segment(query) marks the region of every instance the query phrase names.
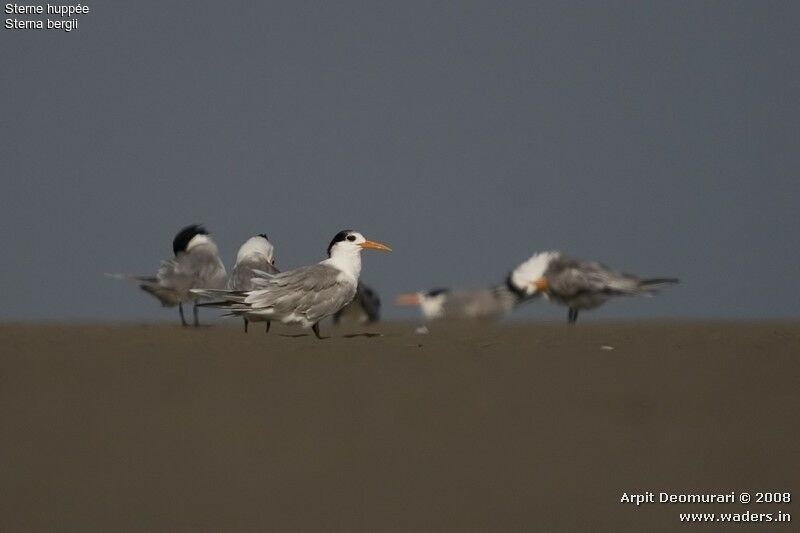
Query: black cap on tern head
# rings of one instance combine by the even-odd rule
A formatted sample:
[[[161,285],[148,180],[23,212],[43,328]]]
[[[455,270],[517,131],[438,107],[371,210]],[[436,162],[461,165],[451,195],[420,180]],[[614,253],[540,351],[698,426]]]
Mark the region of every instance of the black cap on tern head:
[[[336,234],[330,243],[327,249],[327,255],[330,256],[331,254],[332,247],[338,242],[344,241],[351,232],[352,234],[354,230],[347,229],[349,230],[343,230]]]
[[[266,240],[269,241],[268,236],[264,233],[256,235],[259,237],[261,237]]]
[[[180,230],[173,240],[173,251],[176,256],[180,251],[185,251],[190,241],[197,235],[208,235],[209,233],[202,225],[194,224]]]
[[[435,288],[437,289],[432,289],[426,292],[425,295],[431,297],[433,297],[450,292],[450,289],[444,288]]]

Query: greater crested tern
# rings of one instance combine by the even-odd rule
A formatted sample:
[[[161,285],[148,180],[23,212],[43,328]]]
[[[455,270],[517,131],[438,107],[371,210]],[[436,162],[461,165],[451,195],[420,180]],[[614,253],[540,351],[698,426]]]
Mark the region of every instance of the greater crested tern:
[[[576,323],[580,310],[588,310],[598,307],[611,297],[630,295],[653,295],[662,287],[680,282],[677,278],[658,278],[642,279],[636,276],[620,272],[598,262],[573,259],[558,251],[549,251],[535,254],[519,268],[519,277],[521,281],[530,280],[525,287],[525,291],[528,296],[544,295],[548,300],[568,307],[568,323]]]
[[[396,305],[415,305],[419,307],[425,319],[431,320],[438,319],[493,319],[510,313],[528,299],[525,280],[517,273],[518,267],[506,277],[505,282],[484,289],[461,289],[453,290],[445,288],[440,288],[397,296]]]
[[[235,265],[232,270],[226,286],[226,290],[237,291],[249,291],[256,288],[253,279],[258,271],[276,275],[279,271],[274,265],[274,247],[265,234],[259,234],[245,241],[238,251]],[[262,315],[243,314],[244,332],[248,331],[249,322],[262,321],[266,323],[266,332],[270,331],[271,321]]]
[[[193,302],[193,317],[195,326],[199,326],[198,307],[198,295],[192,294],[191,290],[199,288],[220,288],[225,285],[226,271],[220,258],[217,246],[203,226],[194,224],[181,229],[173,239],[173,259],[163,261],[155,276],[132,276],[120,274],[111,274],[110,277],[138,282],[141,289],[157,298],[165,308],[178,306],[182,325],[187,326],[183,309],[183,303]]]
[[[361,234],[352,230],[345,230],[336,234],[327,249],[328,258],[316,264],[276,274],[258,272],[253,281],[257,289],[248,291],[208,290],[197,289],[192,291],[199,296],[224,300],[220,302],[212,302],[208,305],[225,309],[236,315],[260,315],[269,320],[277,320],[286,324],[297,324],[306,328],[310,328],[319,339],[319,321],[334,314],[350,302],[355,295],[361,270],[361,249],[391,250],[388,246],[368,240]]]

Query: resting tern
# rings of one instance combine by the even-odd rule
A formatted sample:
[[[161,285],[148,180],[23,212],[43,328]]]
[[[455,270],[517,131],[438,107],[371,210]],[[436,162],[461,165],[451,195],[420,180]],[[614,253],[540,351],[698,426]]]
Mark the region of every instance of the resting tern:
[[[276,274],[280,272],[274,265],[274,248],[266,234],[259,234],[247,240],[240,248],[237,254],[236,261],[226,286],[227,290],[238,291],[249,291],[256,288],[253,279],[256,275],[256,271],[264,272],[268,274]],[[243,314],[244,332],[248,332],[248,324],[252,321],[266,321],[266,332],[269,332],[271,321],[261,315],[251,315]]]
[[[257,289],[248,291],[208,290],[198,289],[191,291],[200,296],[211,298],[221,298],[223,302],[213,302],[208,305],[229,310],[234,315],[260,315],[269,320],[278,320],[286,324],[298,324],[305,328],[310,327],[316,336],[320,339],[319,326],[320,320],[337,312],[350,302],[355,295],[361,270],[361,258],[360,253],[362,249],[391,250],[388,246],[365,239],[363,235],[353,230],[344,230],[336,234],[328,247],[328,258],[316,264],[276,274],[261,273],[253,280]]]
[[[131,276],[116,274],[109,276],[121,279],[129,279],[140,283],[140,288],[158,299],[164,307],[178,306],[182,325],[187,326],[183,310],[183,303],[193,302],[193,311],[194,325],[199,326],[198,307],[198,295],[194,295],[190,291],[197,288],[222,288],[225,284],[226,270],[219,256],[218,249],[207,230],[200,225],[191,225],[180,230],[173,240],[174,259],[163,261],[155,276]]]
[[[442,289],[436,289],[398,296],[396,303],[400,305],[418,305],[424,317],[429,320],[446,318],[455,319],[491,319],[510,313],[527,299],[526,282],[517,272],[519,267],[507,276],[505,282],[488,288],[480,289],[462,289],[458,290]]]
[[[575,260],[558,251],[537,253],[519,267],[520,280],[527,279],[531,280],[525,287],[526,294],[530,296],[542,294],[551,301],[569,307],[568,323],[576,323],[579,311],[583,309],[589,310],[602,305],[609,297],[625,295],[654,295],[660,287],[680,282],[675,278],[661,278],[643,279],[614,270],[598,262]]]
[[[357,288],[356,294],[352,301],[343,308],[333,315],[333,323],[338,324],[342,318],[348,318],[360,323],[368,323],[377,322],[380,318],[380,311],[381,301],[376,291],[359,280]]]

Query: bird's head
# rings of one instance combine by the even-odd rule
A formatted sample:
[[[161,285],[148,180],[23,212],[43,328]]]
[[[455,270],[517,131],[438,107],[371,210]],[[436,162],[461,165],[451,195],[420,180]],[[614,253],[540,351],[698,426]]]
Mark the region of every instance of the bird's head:
[[[350,253],[357,253],[364,249],[371,249],[383,251],[391,251],[391,248],[383,244],[373,241],[368,240],[360,233],[353,230],[343,230],[336,234],[329,245],[327,250],[329,258],[336,255]]]
[[[396,305],[407,306],[419,306],[423,314],[427,318],[432,319],[441,317],[443,313],[443,306],[448,296],[449,290],[440,288],[414,293],[399,295],[395,300]]]
[[[267,235],[263,233],[252,237],[243,243],[238,252],[236,262],[238,263],[246,257],[256,254],[264,256],[269,263],[274,264],[274,247],[267,237]]]
[[[200,243],[209,242],[209,233],[202,225],[194,224],[183,228],[179,231],[173,240],[173,251],[176,256],[180,252],[187,252],[193,247]]]
[[[560,252],[552,251],[537,253],[521,264],[514,269],[509,276],[509,282],[513,285],[515,289],[527,296],[534,296],[546,291],[548,287],[547,282],[544,275],[552,262],[561,256]]]

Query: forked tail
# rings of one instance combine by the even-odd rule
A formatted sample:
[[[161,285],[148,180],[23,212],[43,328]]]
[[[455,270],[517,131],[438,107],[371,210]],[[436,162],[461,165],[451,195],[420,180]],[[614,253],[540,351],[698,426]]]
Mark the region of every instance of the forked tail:
[[[154,276],[139,276],[121,273],[104,273],[104,276],[112,279],[125,280],[134,282],[143,283],[154,284],[158,282],[157,278]]]
[[[247,296],[247,291],[234,291],[222,289],[191,289],[191,293],[201,298],[206,298],[215,301],[198,304],[207,307],[225,307],[232,304],[243,304]]]
[[[153,276],[140,276],[118,273],[105,273],[105,276],[114,279],[134,282],[138,284],[140,289],[158,299],[163,307],[172,307],[176,305],[181,301],[173,289],[161,286],[157,277]]]
[[[646,292],[655,293],[660,289],[666,286],[675,284],[679,283],[679,278],[650,278],[652,279],[641,280],[639,284],[639,289]]]

